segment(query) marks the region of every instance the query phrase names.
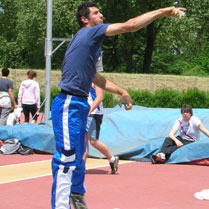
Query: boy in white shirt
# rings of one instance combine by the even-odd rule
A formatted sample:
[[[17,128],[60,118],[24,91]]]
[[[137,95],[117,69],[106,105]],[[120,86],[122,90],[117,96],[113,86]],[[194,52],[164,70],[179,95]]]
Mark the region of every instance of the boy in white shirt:
[[[174,125],[169,134],[169,137],[165,138],[165,140],[162,146],[161,152],[156,154],[152,156],[152,163],[165,163],[165,161],[169,159],[170,155],[177,149],[183,146],[196,141],[200,139],[200,131],[204,134],[209,137],[209,133],[202,123],[197,117],[193,116],[192,106],[185,104],[181,109],[181,111],[182,117],[177,119]],[[176,137],[175,135],[179,130],[180,134],[180,135]]]

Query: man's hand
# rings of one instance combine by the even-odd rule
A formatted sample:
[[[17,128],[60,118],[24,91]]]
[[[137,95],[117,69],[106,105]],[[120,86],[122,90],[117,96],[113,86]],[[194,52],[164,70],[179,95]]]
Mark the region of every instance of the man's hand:
[[[176,141],[175,139],[175,142],[177,146],[178,147],[182,147],[183,145],[183,143],[177,139]]]
[[[131,110],[132,108],[133,101],[132,100],[130,96],[129,95],[125,95],[121,97],[119,104],[120,108],[122,105],[123,103],[124,105],[126,110]]]
[[[186,8],[182,8],[182,7],[177,8],[173,6],[165,8],[164,7],[163,12],[165,17],[178,17],[180,20],[182,16],[182,12],[185,12],[186,10]]]
[[[17,109],[19,107],[16,103],[15,105],[11,106],[11,110]]]
[[[14,110],[15,109],[19,107],[16,103],[14,106]]]

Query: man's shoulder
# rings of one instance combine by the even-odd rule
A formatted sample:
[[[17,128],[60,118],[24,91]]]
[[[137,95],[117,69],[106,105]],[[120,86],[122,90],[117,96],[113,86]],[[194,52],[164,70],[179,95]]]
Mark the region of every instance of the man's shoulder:
[[[77,32],[80,33],[78,32],[82,33],[86,33],[84,32],[90,33],[94,33],[99,31],[101,33],[105,33],[106,29],[107,28],[109,24],[100,24],[96,25],[92,27],[85,27],[83,28],[79,31]]]
[[[94,28],[103,28],[104,26],[104,28],[108,27],[109,23],[102,23],[104,24],[99,24],[93,27]]]
[[[1,82],[8,83],[14,84],[13,83],[10,79],[6,78],[0,78]]]
[[[201,122],[199,118],[195,116],[192,116],[191,119],[191,121],[197,122]]]
[[[100,28],[104,28],[108,27],[109,23],[101,23],[103,24],[98,24],[92,27],[89,27],[89,29],[96,30]]]

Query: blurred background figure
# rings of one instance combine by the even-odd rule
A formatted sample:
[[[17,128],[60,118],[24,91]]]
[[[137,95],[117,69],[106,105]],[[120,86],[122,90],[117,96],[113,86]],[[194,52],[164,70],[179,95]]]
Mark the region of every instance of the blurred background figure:
[[[84,160],[86,165],[86,163],[89,151],[89,147],[88,140],[92,146],[99,151],[108,159],[110,166],[111,170],[111,174],[115,174],[117,172],[118,168],[119,161],[119,157],[117,156],[112,155],[112,154],[108,148],[103,142],[99,140],[100,131],[103,117],[103,106],[102,99],[103,101],[104,90],[97,86],[93,84],[92,85],[89,95],[88,100],[88,102],[90,106],[90,110],[88,116],[87,122],[85,139],[86,143],[86,151],[84,154]]]
[[[22,106],[24,114],[25,119],[25,123],[27,123],[29,122],[30,114],[31,112],[32,118],[32,123],[35,123],[39,114],[40,102],[40,88],[38,82],[34,80],[33,79],[37,77],[37,73],[35,71],[31,70],[27,72],[27,80],[24,80],[21,84],[19,89],[18,98],[18,105],[21,106]]]
[[[13,91],[13,82],[10,80],[8,78],[10,72],[8,68],[3,68],[2,71],[2,76],[0,79],[0,125],[6,125],[7,119],[12,109],[12,105],[13,103],[13,108],[17,108],[17,105],[14,98]]]

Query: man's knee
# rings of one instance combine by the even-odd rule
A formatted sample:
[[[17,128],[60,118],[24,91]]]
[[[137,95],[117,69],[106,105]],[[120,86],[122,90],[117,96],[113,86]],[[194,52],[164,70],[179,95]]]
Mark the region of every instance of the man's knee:
[[[94,140],[89,140],[91,145],[93,146],[97,146],[96,145],[98,141],[98,139]]]

